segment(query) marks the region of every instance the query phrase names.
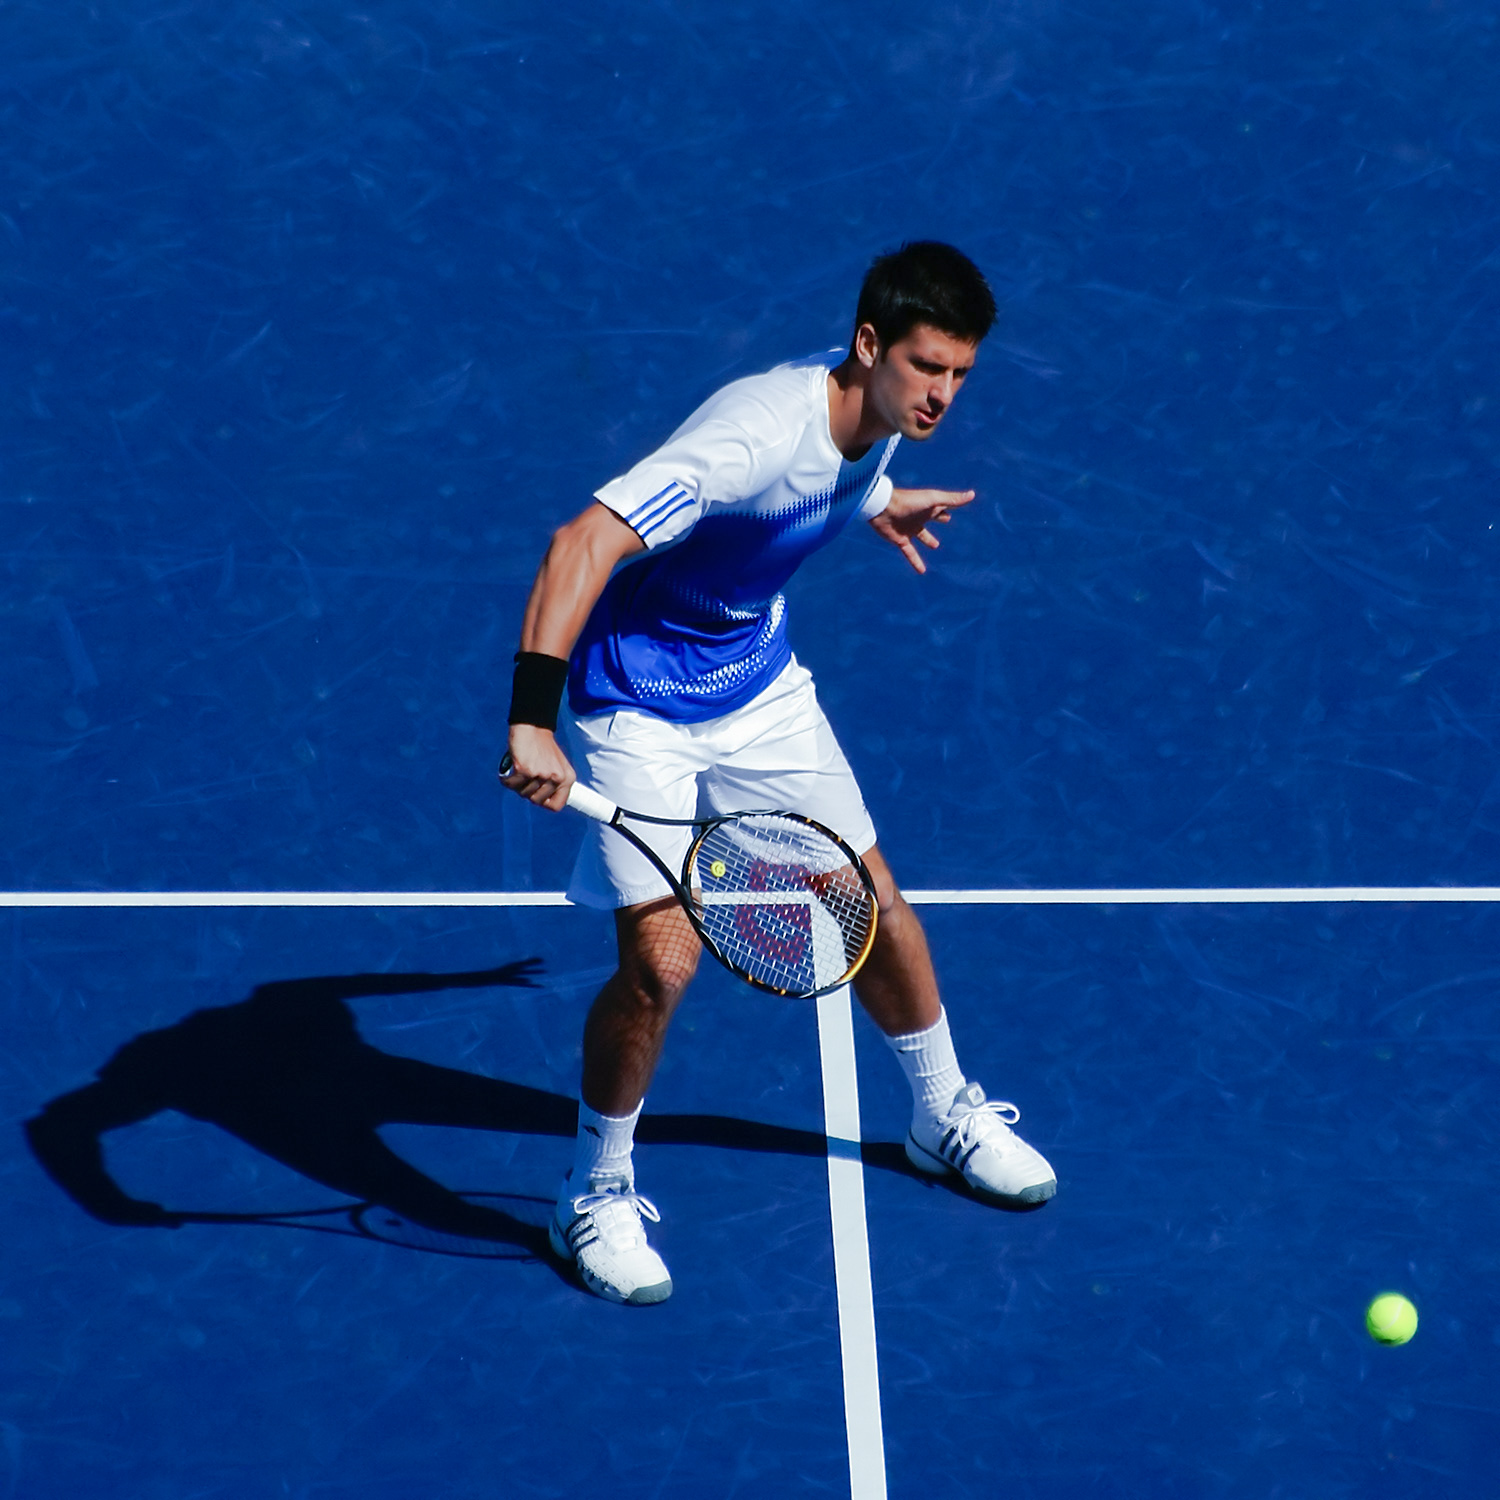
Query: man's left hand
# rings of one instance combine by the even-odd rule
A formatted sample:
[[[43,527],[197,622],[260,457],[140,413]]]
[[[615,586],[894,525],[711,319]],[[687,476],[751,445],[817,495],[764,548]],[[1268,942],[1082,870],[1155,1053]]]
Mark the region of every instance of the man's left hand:
[[[907,490],[893,489],[888,507],[868,523],[877,533],[899,548],[913,569],[920,574],[926,572],[926,565],[914,544],[914,540],[932,550],[941,545],[929,528],[936,523],[946,524],[951,519],[951,511],[969,504],[975,497],[975,491],[952,492],[933,489]]]

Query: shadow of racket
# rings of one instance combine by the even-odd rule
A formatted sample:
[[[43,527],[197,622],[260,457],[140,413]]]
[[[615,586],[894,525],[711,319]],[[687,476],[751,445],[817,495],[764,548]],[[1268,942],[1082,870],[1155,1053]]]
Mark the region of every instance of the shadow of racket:
[[[185,1212],[170,1215],[176,1224],[238,1225],[294,1229],[384,1243],[420,1252],[472,1259],[530,1261],[544,1258],[548,1219],[554,1206],[551,1200],[530,1195],[460,1191],[453,1196],[497,1219],[493,1235],[444,1229],[420,1222],[382,1204],[368,1201],[317,1209],[259,1213]]]

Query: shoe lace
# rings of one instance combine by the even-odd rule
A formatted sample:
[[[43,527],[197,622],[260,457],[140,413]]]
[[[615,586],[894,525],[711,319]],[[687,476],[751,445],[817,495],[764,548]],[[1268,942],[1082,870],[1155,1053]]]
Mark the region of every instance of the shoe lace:
[[[946,1116],[942,1122],[944,1129],[957,1127],[957,1145],[967,1147],[995,1133],[997,1128],[1007,1136],[1011,1134],[1009,1127],[1020,1120],[1020,1110],[1013,1102],[988,1099],[977,1105],[964,1107]]]
[[[642,1235],[641,1218],[659,1224],[660,1213],[652,1202],[631,1188],[613,1186],[579,1195],[571,1200],[574,1214],[592,1216],[594,1225],[602,1236],[618,1244]]]

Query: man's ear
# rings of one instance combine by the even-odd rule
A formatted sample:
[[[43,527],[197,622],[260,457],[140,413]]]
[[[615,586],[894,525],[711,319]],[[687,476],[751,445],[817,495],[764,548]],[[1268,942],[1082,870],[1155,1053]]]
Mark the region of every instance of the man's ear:
[[[856,332],[853,345],[853,354],[863,368],[872,369],[881,357],[882,353],[879,337],[871,323],[861,323]]]

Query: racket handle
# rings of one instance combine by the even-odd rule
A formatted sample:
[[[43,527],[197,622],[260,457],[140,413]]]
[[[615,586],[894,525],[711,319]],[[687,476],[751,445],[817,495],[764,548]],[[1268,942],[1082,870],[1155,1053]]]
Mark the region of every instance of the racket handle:
[[[567,806],[596,821],[610,824],[619,810],[617,806],[595,790],[575,781],[569,790]]]
[[[576,780],[569,791],[567,806],[596,821],[610,823],[619,811],[618,807],[600,794]],[[512,757],[507,750],[499,764],[499,773],[501,778],[508,776],[514,768]]]

